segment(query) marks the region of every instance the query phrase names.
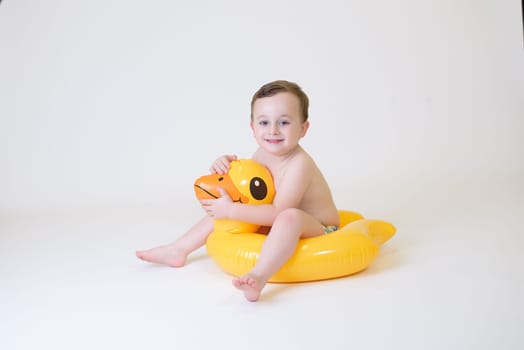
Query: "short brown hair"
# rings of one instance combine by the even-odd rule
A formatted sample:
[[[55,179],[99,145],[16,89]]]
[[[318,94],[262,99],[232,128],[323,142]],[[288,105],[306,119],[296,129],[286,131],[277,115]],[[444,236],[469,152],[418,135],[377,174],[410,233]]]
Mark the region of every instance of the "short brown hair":
[[[253,119],[253,108],[254,104],[257,99],[266,97],[270,97],[282,92],[288,92],[293,94],[298,97],[302,113],[302,121],[304,122],[308,120],[309,98],[303,91],[300,86],[293,82],[288,81],[284,80],[278,80],[266,84],[261,87],[253,96],[251,103],[251,119]]]

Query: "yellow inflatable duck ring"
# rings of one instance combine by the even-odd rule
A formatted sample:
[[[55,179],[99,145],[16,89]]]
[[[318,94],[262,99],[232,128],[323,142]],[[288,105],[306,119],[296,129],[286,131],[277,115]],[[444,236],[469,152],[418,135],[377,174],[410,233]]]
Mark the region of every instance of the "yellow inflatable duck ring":
[[[301,282],[330,279],[350,275],[361,271],[368,267],[378,254],[379,246],[392,237],[396,230],[393,225],[385,221],[365,219],[358,213],[339,209],[340,227],[337,231],[317,237],[301,239],[294,254],[269,281],[274,283],[287,282]],[[195,182],[194,189],[198,199],[218,198],[220,194],[217,188],[222,187],[235,202],[254,205],[271,203],[275,193],[272,176],[268,169],[253,160],[242,159],[231,162],[230,170],[224,175],[214,174],[200,177]],[[209,236],[206,243],[208,254],[221,269],[230,274],[237,276],[245,274],[255,265],[265,238],[264,234],[256,233],[260,226],[229,219],[214,219],[214,230]]]

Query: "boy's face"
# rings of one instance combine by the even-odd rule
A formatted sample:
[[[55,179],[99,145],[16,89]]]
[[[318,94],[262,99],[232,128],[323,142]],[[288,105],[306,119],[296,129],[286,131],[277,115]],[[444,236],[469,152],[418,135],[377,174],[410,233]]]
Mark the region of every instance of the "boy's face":
[[[277,155],[284,155],[294,150],[298,145],[300,139],[305,135],[309,125],[308,121],[303,122],[301,109],[298,97],[288,92],[283,92],[269,97],[259,98],[254,102],[253,109],[253,118],[251,125],[255,138],[260,147],[272,154]]]

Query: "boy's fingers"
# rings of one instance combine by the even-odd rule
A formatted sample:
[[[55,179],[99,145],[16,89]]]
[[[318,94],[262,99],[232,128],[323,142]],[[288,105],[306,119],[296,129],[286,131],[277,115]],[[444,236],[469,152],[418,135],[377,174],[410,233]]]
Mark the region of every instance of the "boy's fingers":
[[[221,195],[221,197],[225,196],[229,196],[226,190],[221,187],[217,187],[218,190]]]

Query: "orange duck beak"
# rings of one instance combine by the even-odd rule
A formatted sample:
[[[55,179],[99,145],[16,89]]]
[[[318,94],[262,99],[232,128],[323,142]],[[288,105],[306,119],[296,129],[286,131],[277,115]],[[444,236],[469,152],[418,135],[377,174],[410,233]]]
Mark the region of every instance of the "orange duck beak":
[[[228,174],[221,175],[217,174],[213,174],[200,177],[195,181],[194,188],[196,196],[198,200],[207,199],[216,199],[221,196],[218,190],[219,187],[225,190],[234,202],[237,202],[245,204],[249,203],[249,198],[246,196],[241,194],[234,184],[231,178]]]

